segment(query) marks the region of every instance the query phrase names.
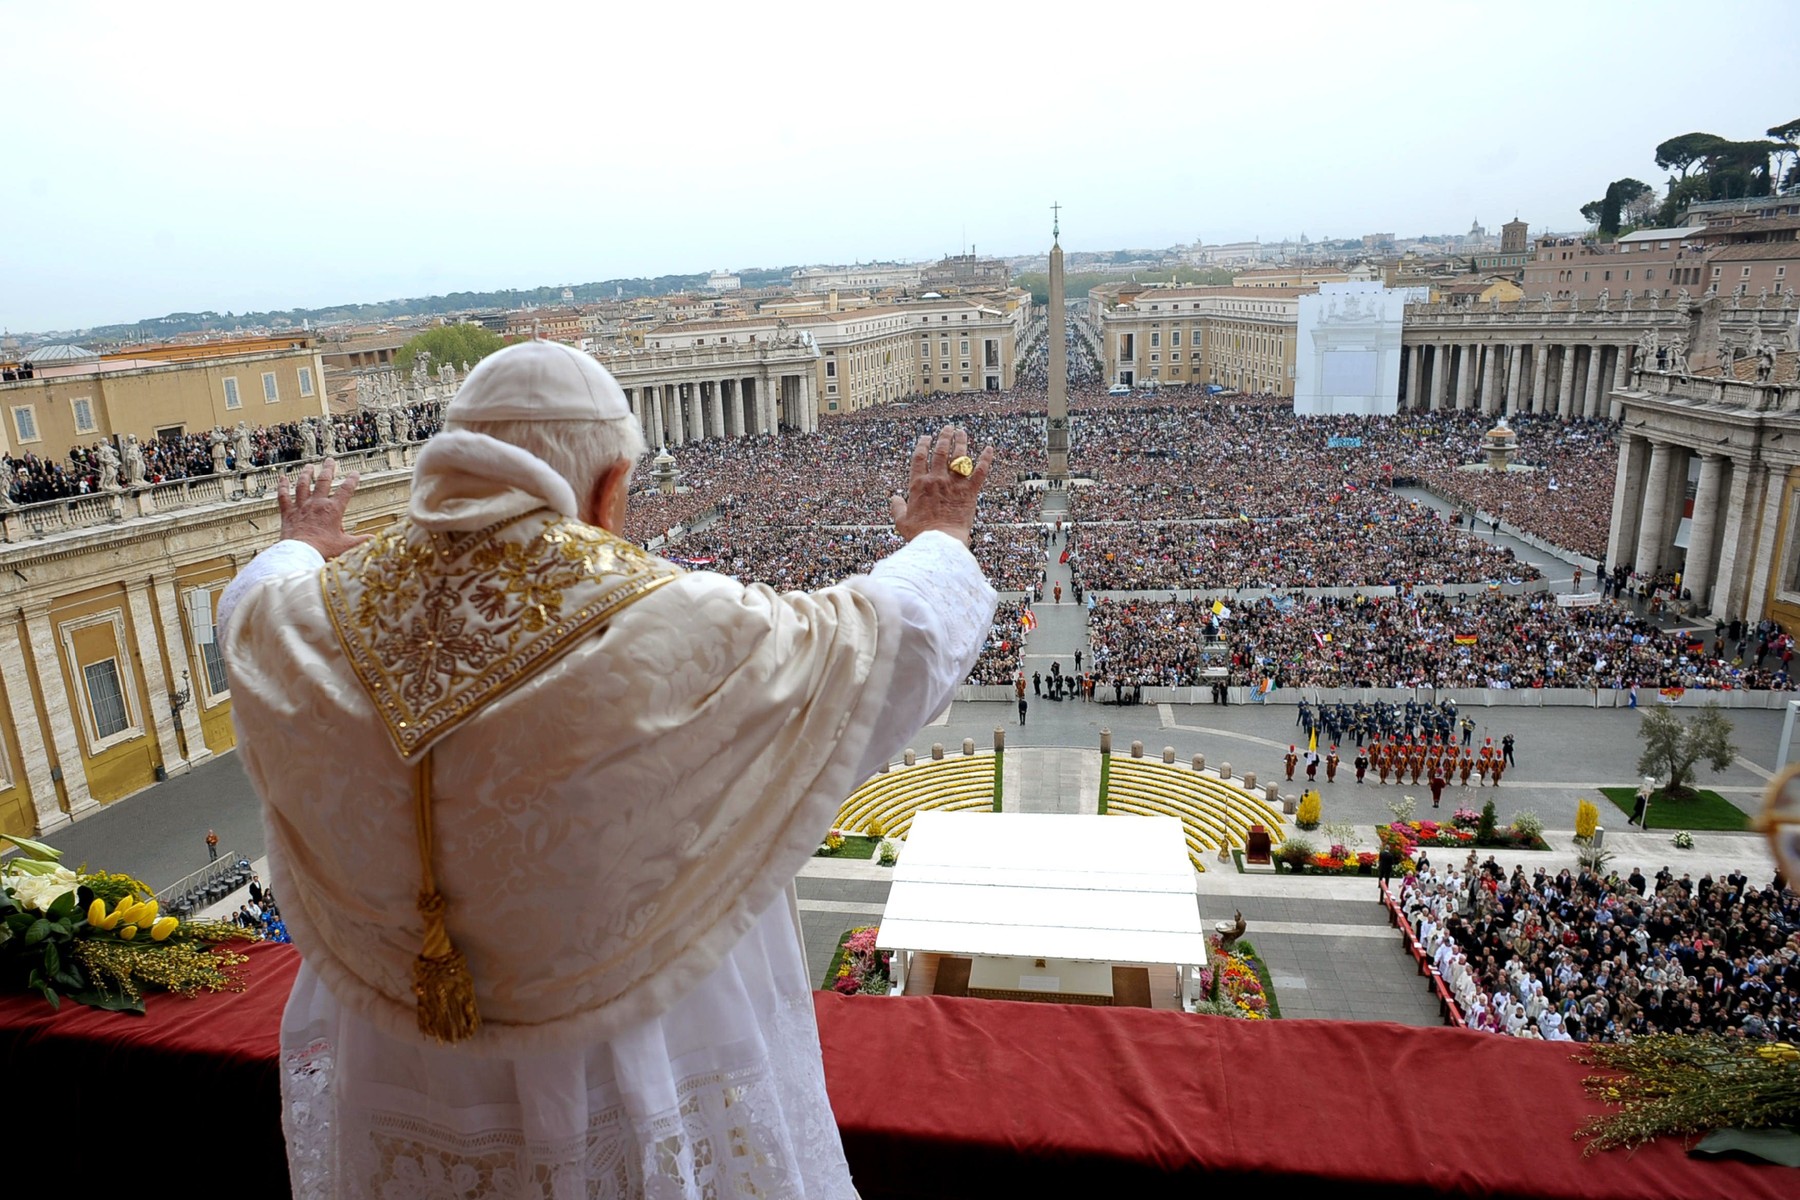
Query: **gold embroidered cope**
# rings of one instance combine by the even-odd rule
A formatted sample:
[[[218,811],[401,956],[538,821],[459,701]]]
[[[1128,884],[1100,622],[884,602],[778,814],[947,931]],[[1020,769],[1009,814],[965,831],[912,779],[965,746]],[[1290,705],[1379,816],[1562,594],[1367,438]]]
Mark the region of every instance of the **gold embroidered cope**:
[[[627,605],[682,574],[679,569],[611,533],[542,509],[473,532],[433,533],[403,521],[327,564],[320,577],[325,603],[352,668],[376,706],[401,757],[410,758],[545,667]]]

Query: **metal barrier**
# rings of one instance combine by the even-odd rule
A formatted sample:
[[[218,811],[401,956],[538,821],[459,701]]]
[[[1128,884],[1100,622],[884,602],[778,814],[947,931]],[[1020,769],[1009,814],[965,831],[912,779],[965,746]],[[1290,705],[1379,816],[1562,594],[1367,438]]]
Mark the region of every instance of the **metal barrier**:
[[[222,855],[215,861],[157,892],[155,897],[162,909],[170,915],[187,917],[217,902],[248,883],[252,873],[248,858],[235,853]]]

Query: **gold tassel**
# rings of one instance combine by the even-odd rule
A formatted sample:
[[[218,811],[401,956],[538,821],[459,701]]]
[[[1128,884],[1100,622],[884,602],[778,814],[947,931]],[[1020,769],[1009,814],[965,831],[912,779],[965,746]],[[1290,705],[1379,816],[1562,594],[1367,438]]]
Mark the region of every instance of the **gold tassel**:
[[[436,887],[433,866],[433,827],[431,805],[431,754],[428,749],[415,765],[414,794],[415,823],[421,862],[422,887],[418,895],[417,908],[424,921],[423,949],[415,961],[413,981],[419,1030],[441,1042],[456,1043],[472,1037],[481,1027],[471,974],[464,955],[452,945],[444,920],[446,902]]]
[[[420,894],[418,908],[425,921],[425,937],[422,951],[415,961],[413,989],[417,1000],[417,1017],[420,1031],[442,1042],[456,1043],[473,1036],[480,1026],[472,978],[463,954],[450,943],[443,917],[445,905],[442,895],[434,891]]]

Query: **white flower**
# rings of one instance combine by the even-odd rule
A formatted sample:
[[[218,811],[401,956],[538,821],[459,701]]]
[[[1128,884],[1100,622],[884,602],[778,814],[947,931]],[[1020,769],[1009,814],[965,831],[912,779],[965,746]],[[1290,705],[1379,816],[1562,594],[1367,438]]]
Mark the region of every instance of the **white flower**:
[[[59,866],[46,874],[9,874],[0,879],[0,883],[13,890],[17,903],[23,908],[45,913],[59,896],[76,890],[80,882],[79,876],[70,868]]]

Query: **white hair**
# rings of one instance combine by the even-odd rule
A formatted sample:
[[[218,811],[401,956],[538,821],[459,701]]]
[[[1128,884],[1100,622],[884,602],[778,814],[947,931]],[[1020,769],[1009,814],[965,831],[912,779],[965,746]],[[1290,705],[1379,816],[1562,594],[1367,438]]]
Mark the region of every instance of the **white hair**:
[[[610,468],[622,460],[632,467],[645,452],[646,444],[637,419],[628,416],[601,420],[519,420],[446,422],[445,428],[483,434],[525,450],[545,462],[571,485],[578,503],[585,503],[597,480]]]

